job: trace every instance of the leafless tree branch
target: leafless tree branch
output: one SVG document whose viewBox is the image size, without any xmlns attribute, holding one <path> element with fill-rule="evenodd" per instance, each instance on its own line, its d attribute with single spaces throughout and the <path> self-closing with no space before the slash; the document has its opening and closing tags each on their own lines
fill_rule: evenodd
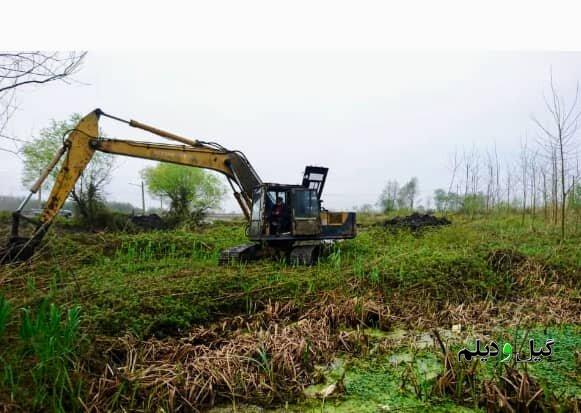
<svg viewBox="0 0 581 413">
<path fill-rule="evenodd" d="M 4 129 L 17 108 L 16 97 L 16 91 L 23 87 L 34 85 L 40 85 L 58 81 L 69 83 L 73 75 L 79 71 L 87 52 L 53 52 L 32 51 L 28 52 L 0 52 L 0 134 Z"/>
<path fill-rule="evenodd" d="M 561 232 L 561 239 L 565 238 L 566 203 L 570 188 L 567 189 L 567 178 L 571 156 L 576 153 L 574 143 L 577 138 L 578 122 L 581 116 L 581 112 L 578 108 L 579 94 L 579 82 L 577 82 L 574 97 L 568 108 L 564 98 L 559 93 L 553 81 L 553 75 L 551 69 L 549 82 L 551 94 L 551 103 L 544 95 L 544 102 L 551 120 L 544 124 L 534 117 L 531 119 L 544 135 L 538 139 L 540 145 L 550 159 L 552 171 L 553 198 L 556 212 L 558 206 L 557 202 L 560 198 Z"/>
<path fill-rule="evenodd" d="M 57 52 L 50 54 L 38 51 L 39 52 L 21 53 L 4 53 L 0 54 L 0 93 L 28 84 L 42 84 L 58 80 L 64 80 L 78 71 L 87 52 L 78 53 L 73 51 L 65 57 L 61 57 L 61 53 Z"/>
</svg>

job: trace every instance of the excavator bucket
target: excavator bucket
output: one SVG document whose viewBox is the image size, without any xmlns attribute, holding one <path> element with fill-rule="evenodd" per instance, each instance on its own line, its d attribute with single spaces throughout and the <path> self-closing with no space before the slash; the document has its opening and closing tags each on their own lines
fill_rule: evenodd
<svg viewBox="0 0 581 413">
<path fill-rule="evenodd" d="M 71 132 L 63 145 L 32 187 L 28 196 L 13 214 L 13 218 L 11 236 L 6 247 L 0 250 L 0 264 L 26 260 L 32 257 L 34 251 L 47 231 L 52 221 L 68 197 L 75 184 L 94 154 L 95 150 L 90 144 L 90 140 L 98 136 L 98 112 L 94 111 L 82 118 Z M 24 207 L 33 194 L 37 192 L 46 178 L 63 157 L 60 169 L 56 176 L 55 182 L 39 220 L 32 220 L 21 214 Z M 19 226 L 21 218 L 33 223 L 37 226 L 31 238 L 24 238 L 19 235 Z"/>
<path fill-rule="evenodd" d="M 10 238 L 6 247 L 0 249 L 0 264 L 8 264 L 27 260 L 32 257 L 35 251 L 37 243 L 30 238 L 20 237 L 13 237 Z"/>
</svg>

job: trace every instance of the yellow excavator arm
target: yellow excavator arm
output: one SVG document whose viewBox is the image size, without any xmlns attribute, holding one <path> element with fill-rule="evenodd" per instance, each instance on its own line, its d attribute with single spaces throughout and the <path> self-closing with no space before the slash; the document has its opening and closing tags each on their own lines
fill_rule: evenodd
<svg viewBox="0 0 581 413">
<path fill-rule="evenodd" d="M 8 245 L 4 250 L 0 249 L 0 264 L 25 260 L 31 257 L 54 219 L 74 188 L 96 151 L 207 169 L 219 172 L 226 177 L 244 214 L 249 221 L 248 236 L 250 243 L 225 249 L 220 254 L 219 263 L 241 262 L 267 257 L 288 258 L 291 263 L 312 265 L 330 242 L 356 237 L 356 218 L 353 212 L 332 212 L 322 208 L 321 195 L 327 174 L 328 168 L 317 166 L 306 166 L 301 185 L 288 185 L 273 183 L 263 183 L 242 152 L 227 149 L 217 143 L 191 139 L 158 129 L 133 120 L 125 120 L 96 109 L 83 118 L 68 134 L 61 148 L 32 187 L 30 193 L 13 214 L 12 231 Z M 99 121 L 103 116 L 155 134 L 174 142 L 169 144 L 103 138 L 98 135 Z M 39 219 L 35 220 L 25 217 L 21 212 L 32 195 L 38 191 L 51 171 L 61 164 L 50 194 Z M 36 223 L 34 234 L 29 238 L 19 237 L 19 224 L 21 218 Z M 286 205 L 278 217 L 274 217 L 273 210 L 284 197 Z"/>
<path fill-rule="evenodd" d="M 47 177 L 63 157 L 63 161 L 48 199 L 41 214 L 37 229 L 32 239 L 38 242 L 69 196 L 79 178 L 91 160 L 96 151 L 147 159 L 213 170 L 225 175 L 245 216 L 249 220 L 252 190 L 262 182 L 242 152 L 228 150 L 218 144 L 185 138 L 132 120 L 127 121 L 105 113 L 98 108 L 81 119 L 74 129 L 69 134 L 62 147 L 32 187 L 29 195 L 14 214 L 12 233 L 12 238 L 18 239 L 18 228 L 22 210 L 32 195 L 38 191 Z M 98 136 L 98 124 L 100 116 L 105 116 L 128 124 L 132 126 L 180 143 L 180 145 L 102 138 Z"/>
</svg>

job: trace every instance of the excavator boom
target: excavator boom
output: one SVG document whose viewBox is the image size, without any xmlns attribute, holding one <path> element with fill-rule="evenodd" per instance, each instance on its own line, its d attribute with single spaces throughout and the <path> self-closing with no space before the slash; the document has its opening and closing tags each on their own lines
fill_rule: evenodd
<svg viewBox="0 0 581 413">
<path fill-rule="evenodd" d="M 222 251 L 219 262 L 226 263 L 234 259 L 247 260 L 280 253 L 299 263 L 313 263 L 327 241 L 352 238 L 356 235 L 355 214 L 351 212 L 331 212 L 323 208 L 321 197 L 328 169 L 323 167 L 311 166 L 306 167 L 301 185 L 288 185 L 263 182 L 242 152 L 229 150 L 216 143 L 187 138 L 132 120 L 128 121 L 96 109 L 84 117 L 69 134 L 62 147 L 32 187 L 29 195 L 13 214 L 12 231 L 8 246 L 4 252 L 0 252 L 0 263 L 26 259 L 31 256 L 96 152 L 102 152 L 207 169 L 219 172 L 226 177 L 249 224 L 247 234 L 252 243 Z M 170 144 L 104 138 L 99 136 L 98 122 L 101 117 L 106 117 L 149 132 L 174 142 Z M 37 192 L 51 172 L 61 162 L 54 184 L 38 221 L 32 220 L 22 215 L 23 208 L 32 195 Z M 35 221 L 36 227 L 31 238 L 22 238 L 19 234 L 20 219 Z"/>
<path fill-rule="evenodd" d="M 133 120 L 129 121 L 104 113 L 101 109 L 96 109 L 81 119 L 66 139 L 63 146 L 32 187 L 29 195 L 14 213 L 11 237 L 12 243 L 21 244 L 25 241 L 19 235 L 20 218 L 24 218 L 21 213 L 30 197 L 39 190 L 45 180 L 61 159 L 64 157 L 50 194 L 41 214 L 32 238 L 26 240 L 26 247 L 29 249 L 39 242 L 55 217 L 69 196 L 79 178 L 91 160 L 96 151 L 208 169 L 219 172 L 226 176 L 244 215 L 249 219 L 253 188 L 263 183 L 242 152 L 228 150 L 217 144 L 188 139 L 144 124 Z M 137 141 L 101 138 L 98 134 L 99 129 L 98 124 L 102 115 L 168 139 L 181 143 L 182 145 L 142 142 Z"/>
</svg>

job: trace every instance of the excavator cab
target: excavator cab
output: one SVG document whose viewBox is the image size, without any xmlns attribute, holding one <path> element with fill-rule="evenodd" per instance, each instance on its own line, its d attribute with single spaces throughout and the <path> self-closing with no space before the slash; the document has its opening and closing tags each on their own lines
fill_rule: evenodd
<svg viewBox="0 0 581 413">
<path fill-rule="evenodd" d="M 320 216 L 321 208 L 317 190 L 296 185 L 264 184 L 254 189 L 253 194 L 251 216 L 248 234 L 250 238 L 257 241 L 273 240 L 277 241 L 292 240 L 297 238 L 318 236 L 321 232 L 321 220 Z"/>
<path fill-rule="evenodd" d="M 340 239 L 351 238 L 355 236 L 355 213 L 326 211 L 322 206 L 321 196 L 326 179 L 328 168 L 313 166 L 307 166 L 303 175 L 303 182 L 299 185 L 288 185 L 268 183 L 264 183 L 254 188 L 253 192 L 250 221 L 248 232 L 249 238 L 253 241 L 265 242 L 280 245 L 286 242 L 290 244 L 297 242 L 314 241 L 326 239 Z"/>
<path fill-rule="evenodd" d="M 336 240 L 353 238 L 356 234 L 355 212 L 334 212 L 324 209 L 320 198 L 327 170 L 321 167 L 307 167 L 302 185 L 288 185 L 264 183 L 254 188 L 248 232 L 248 237 L 254 243 L 222 251 L 221 262 L 225 263 L 233 259 L 240 260 L 250 260 L 260 256 L 259 251 L 266 253 L 275 249 L 280 253 L 284 252 L 291 262 L 303 264 L 313 264 L 320 255 L 324 240 Z"/>
</svg>

